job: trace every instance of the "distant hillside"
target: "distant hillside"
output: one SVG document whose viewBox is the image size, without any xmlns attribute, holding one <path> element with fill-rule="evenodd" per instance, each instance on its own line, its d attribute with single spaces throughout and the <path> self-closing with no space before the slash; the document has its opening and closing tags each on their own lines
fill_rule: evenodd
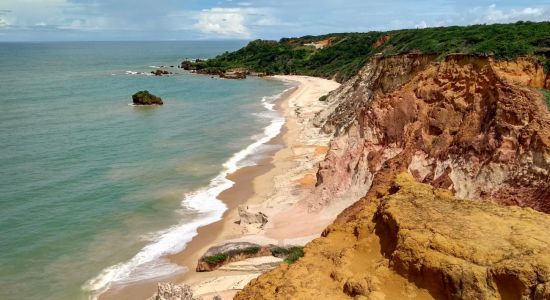
<svg viewBox="0 0 550 300">
<path fill-rule="evenodd" d="M 211 60 L 193 63 L 195 68 L 213 73 L 227 70 L 231 68 L 244 67 L 252 71 L 270 74 L 297 74 L 333 78 L 342 82 L 353 76 L 365 64 L 368 59 L 377 54 L 385 56 L 407 53 L 437 54 L 443 56 L 453 53 L 459 53 L 483 55 L 493 55 L 500 59 L 509 59 L 527 55 L 535 55 L 550 70 L 550 22 L 535 23 L 531 22 L 520 22 L 512 24 L 478 25 L 463 27 L 458 26 L 421 29 L 413 29 L 382 32 L 328 34 L 320 36 L 307 36 L 299 38 L 285 38 L 278 41 L 255 40 L 251 42 L 245 47 L 235 52 L 223 54 Z"/>
</svg>

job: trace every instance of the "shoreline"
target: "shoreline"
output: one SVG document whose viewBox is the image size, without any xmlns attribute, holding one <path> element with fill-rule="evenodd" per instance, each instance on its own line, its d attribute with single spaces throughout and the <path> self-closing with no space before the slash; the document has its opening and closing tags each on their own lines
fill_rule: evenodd
<svg viewBox="0 0 550 300">
<path fill-rule="evenodd" d="M 231 187 L 221 192 L 218 197 L 227 207 L 221 220 L 199 228 L 195 237 L 186 245 L 185 249 L 176 254 L 168 256 L 169 261 L 187 269 L 183 274 L 111 288 L 99 296 L 99 299 L 145 299 L 154 294 L 158 280 L 179 283 L 183 282 L 191 285 L 195 291 L 196 296 L 208 295 L 210 291 L 225 298 L 231 298 L 237 290 L 222 291 L 218 288 L 224 289 L 223 284 L 215 283 L 210 288 L 207 283 L 219 278 L 229 278 L 225 285 L 233 285 L 232 279 L 242 281 L 243 277 L 249 280 L 256 275 L 249 272 L 231 272 L 217 271 L 200 273 L 195 271 L 197 260 L 212 246 L 222 244 L 229 241 L 248 241 L 263 244 L 271 243 L 301 245 L 316 237 L 332 220 L 315 218 L 313 225 L 294 233 L 287 223 L 289 216 L 294 218 L 308 213 L 297 204 L 303 196 L 293 197 L 293 203 L 273 203 L 266 205 L 278 190 L 281 195 L 297 191 L 281 191 L 274 183 L 277 177 L 285 174 L 290 169 L 296 168 L 297 157 L 303 156 L 304 150 L 318 157 L 323 156 L 329 139 L 325 137 L 318 142 L 314 136 L 310 146 L 300 135 L 300 125 L 308 121 L 306 116 L 300 116 L 295 107 L 312 103 L 322 107 L 317 98 L 340 86 L 336 82 L 319 78 L 300 76 L 274 76 L 267 79 L 271 80 L 292 81 L 297 85 L 290 88 L 276 101 L 274 109 L 284 115 L 284 123 L 278 135 L 265 143 L 269 148 L 255 165 L 240 168 L 225 177 L 235 183 Z M 258 207 L 267 206 L 261 209 L 268 212 L 269 220 L 266 228 L 260 230 L 245 228 L 235 223 L 239 220 L 238 209 L 239 205 Z M 288 187 L 296 186 L 304 192 L 312 189 L 315 183 L 313 170 L 301 171 L 299 180 L 285 180 Z M 281 217 L 281 211 L 294 211 Z"/>
</svg>

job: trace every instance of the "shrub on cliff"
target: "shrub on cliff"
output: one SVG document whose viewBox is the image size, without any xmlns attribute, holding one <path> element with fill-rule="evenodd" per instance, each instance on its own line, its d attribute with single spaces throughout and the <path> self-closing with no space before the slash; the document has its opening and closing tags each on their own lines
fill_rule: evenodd
<svg viewBox="0 0 550 300">
<path fill-rule="evenodd" d="M 228 255 L 224 253 L 219 253 L 211 256 L 207 256 L 201 259 L 204 261 L 210 264 L 216 264 L 220 263 L 224 261 L 228 258 Z"/>
<path fill-rule="evenodd" d="M 284 261 L 288 264 L 292 264 L 302 257 L 304 256 L 304 254 L 303 247 L 292 247 L 289 252 L 287 256 Z"/>
</svg>

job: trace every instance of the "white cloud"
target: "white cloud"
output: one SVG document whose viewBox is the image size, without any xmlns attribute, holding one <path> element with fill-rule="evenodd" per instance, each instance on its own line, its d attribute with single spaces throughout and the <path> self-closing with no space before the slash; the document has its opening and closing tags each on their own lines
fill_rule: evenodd
<svg viewBox="0 0 550 300">
<path fill-rule="evenodd" d="M 415 28 L 420 29 L 424 29 L 428 27 L 427 23 L 424 21 L 419 22 L 421 23 L 416 24 Z"/>
<path fill-rule="evenodd" d="M 470 10 L 468 14 L 475 16 L 473 20 L 477 23 L 502 23 L 520 21 L 542 21 L 550 19 L 550 12 L 548 9 L 537 7 L 530 7 L 511 9 L 506 10 L 497 8 L 497 4 L 493 4 L 486 8 L 477 7 Z"/>
<path fill-rule="evenodd" d="M 63 15 L 63 9 L 70 5 L 66 0 L 50 0 L 46 1 L 40 0 L 2 0 L 2 4 L 1 9 L 5 9 L 7 13 L 1 18 L 6 22 L 15 27 L 31 27 L 38 23 L 48 23 L 57 22 Z"/>
<path fill-rule="evenodd" d="M 206 9 L 200 12 L 198 18 L 198 22 L 193 26 L 197 29 L 204 33 L 212 33 L 224 36 L 248 38 L 251 34 L 249 28 L 246 27 L 245 23 L 246 17 L 248 13 L 244 10 L 239 8 L 223 8 L 215 7 L 217 8 Z"/>
</svg>

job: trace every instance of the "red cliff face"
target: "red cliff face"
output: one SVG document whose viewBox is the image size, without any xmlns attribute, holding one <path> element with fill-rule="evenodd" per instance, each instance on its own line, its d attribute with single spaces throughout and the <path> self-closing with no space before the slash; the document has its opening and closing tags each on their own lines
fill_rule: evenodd
<svg viewBox="0 0 550 300">
<path fill-rule="evenodd" d="M 550 114 L 538 89 L 544 86 L 547 75 L 539 64 L 529 59 L 521 59 L 511 62 L 496 62 L 492 58 L 460 55 L 450 56 L 439 62 L 434 56 L 406 55 L 395 57 L 374 59 L 358 75 L 328 97 L 332 107 L 317 117 L 316 122 L 323 130 L 338 133 L 318 173 L 317 197 L 311 201 L 312 208 L 321 206 L 333 197 L 350 189 L 360 189 L 356 193 L 371 194 L 384 193 L 397 173 L 407 171 L 419 181 L 452 191 L 459 198 L 476 200 L 481 199 L 509 205 L 528 207 L 550 213 Z"/>
<path fill-rule="evenodd" d="M 317 210 L 346 196 L 359 200 L 342 212 L 334 223 L 304 248 L 305 256 L 292 265 L 284 264 L 252 281 L 234 299 L 540 299 L 550 299 L 550 236 L 546 232 L 550 217 L 550 187 L 550 113 L 538 88 L 548 87 L 548 76 L 537 62 L 526 58 L 508 62 L 497 62 L 490 57 L 450 56 L 441 61 L 436 56 L 404 55 L 387 58 L 375 58 L 355 77 L 328 96 L 328 108 L 319 114 L 313 122 L 324 131 L 336 133 L 328 152 L 318 171 L 315 193 L 308 199 L 310 209 Z"/>
</svg>

